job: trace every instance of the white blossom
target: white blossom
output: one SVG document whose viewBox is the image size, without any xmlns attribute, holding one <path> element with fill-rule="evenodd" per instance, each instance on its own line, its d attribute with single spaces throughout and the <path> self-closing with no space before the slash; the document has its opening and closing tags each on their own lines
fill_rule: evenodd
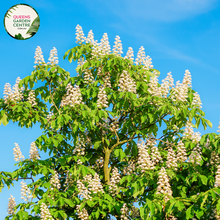
<svg viewBox="0 0 220 220">
<path fill-rule="evenodd" d="M 60 189 L 61 185 L 60 184 L 59 177 L 57 171 L 53 171 L 55 172 L 54 176 L 53 174 L 50 180 L 50 184 L 53 186 L 51 186 L 51 190 L 53 190 L 55 188 Z"/>
<path fill-rule="evenodd" d="M 13 148 L 14 160 L 18 162 L 24 160 L 25 159 L 21 152 L 19 145 L 17 143 L 13 143 L 15 144 L 15 148 Z"/>
<path fill-rule="evenodd" d="M 82 42 L 86 41 L 86 37 L 85 37 L 81 26 L 79 25 L 77 25 L 76 28 L 76 43 L 84 43 Z"/>
<path fill-rule="evenodd" d="M 90 30 L 86 39 L 86 43 L 91 43 L 92 45 L 96 44 L 96 41 L 94 39 L 94 35 L 92 31 L 93 30 Z"/>
<path fill-rule="evenodd" d="M 9 199 L 7 212 L 9 215 L 13 215 L 15 211 L 14 208 L 16 205 L 15 199 L 11 194 Z"/>
<path fill-rule="evenodd" d="M 198 143 L 200 141 L 201 137 L 201 133 L 199 132 L 194 132 L 193 130 L 192 123 L 188 120 L 185 127 L 183 135 L 183 139 L 187 139 L 192 140 L 193 143 Z"/>
<path fill-rule="evenodd" d="M 172 196 L 172 192 L 171 187 L 169 183 L 169 179 L 167 175 L 166 171 L 164 167 L 162 167 L 159 173 L 159 179 L 157 183 L 158 185 L 156 194 L 164 194 L 170 196 Z M 165 198 L 166 203 L 169 199 L 166 195 Z"/>
<path fill-rule="evenodd" d="M 33 62 L 37 65 L 35 66 L 34 67 L 35 69 L 37 66 L 38 65 L 42 65 L 40 64 L 45 65 L 46 65 L 43 55 L 42 51 L 40 46 L 37 46 L 35 53 L 34 59 L 35 57 L 35 62 Z"/>
<path fill-rule="evenodd" d="M 136 83 L 131 77 L 129 73 L 130 72 L 128 72 L 124 70 L 123 71 L 121 75 L 120 74 L 119 83 L 119 91 L 123 92 L 124 91 L 133 92 L 131 93 L 136 93 Z"/>
<path fill-rule="evenodd" d="M 120 180 L 120 175 L 117 168 L 115 166 L 112 171 L 112 175 L 110 179 L 110 184 L 108 185 L 110 185 L 109 189 L 113 196 L 115 196 L 117 192 L 118 188 L 119 187 L 115 184 L 118 184 Z"/>
<path fill-rule="evenodd" d="M 41 210 L 40 215 L 40 216 L 42 220 L 53 220 L 53 217 L 52 217 L 46 204 L 42 202 L 40 206 L 40 212 Z"/>
<path fill-rule="evenodd" d="M 134 60 L 133 56 L 134 58 L 134 52 L 132 47 L 129 47 L 126 55 L 124 58 L 125 59 L 129 59 L 133 61 Z"/>
<path fill-rule="evenodd" d="M 28 99 L 28 101 L 31 105 L 32 107 L 36 105 L 37 105 L 36 98 L 34 91 L 35 90 L 30 90 L 28 96 L 27 101 Z"/>
<path fill-rule="evenodd" d="M 143 46 L 141 46 L 138 52 L 137 57 L 135 61 L 135 64 L 138 65 L 144 65 L 144 67 L 143 68 L 147 70 L 152 69 L 153 67 L 151 60 L 153 60 L 148 56 L 146 57 L 145 53 L 144 49 L 145 50 Z"/>
<path fill-rule="evenodd" d="M 95 194 L 99 192 L 104 193 L 103 187 L 101 183 L 101 181 L 98 174 L 96 173 L 95 172 L 94 178 L 90 180 L 88 187 L 89 191 L 95 193 Z"/>
<path fill-rule="evenodd" d="M 164 80 L 163 78 L 160 89 L 161 91 L 161 95 L 163 95 L 166 99 L 167 97 L 167 96 L 171 87 L 175 84 L 173 83 L 174 81 L 172 77 L 171 72 L 169 72 L 168 74 L 167 72 L 167 76 Z"/>
<path fill-rule="evenodd" d="M 127 218 L 128 214 L 128 206 L 127 208 L 126 203 L 124 203 L 123 206 L 120 211 L 121 211 L 121 220 L 129 220 L 128 216 Z"/>
<path fill-rule="evenodd" d="M 186 149 L 183 142 L 181 141 L 178 142 L 177 150 L 178 154 L 177 152 L 177 160 L 181 162 L 185 162 L 187 159 Z"/>
<path fill-rule="evenodd" d="M 101 107 L 107 108 L 108 106 L 108 99 L 105 89 L 104 91 L 105 87 L 103 86 L 102 85 L 99 89 L 97 104 L 98 108 L 103 108 Z"/>
<path fill-rule="evenodd" d="M 21 90 L 18 86 L 21 79 L 20 77 L 17 77 L 15 85 L 14 84 L 13 89 L 11 89 L 11 85 L 8 83 L 5 84 L 4 91 L 5 96 L 4 97 L 4 103 L 8 103 L 6 102 L 11 101 L 15 102 L 19 101 L 23 99 L 23 95 L 22 91 L 24 90 L 24 87 L 21 88 Z"/>
<path fill-rule="evenodd" d="M 94 78 L 92 73 L 91 70 L 86 70 L 84 73 L 84 82 L 87 84 L 94 82 Z"/>
<path fill-rule="evenodd" d="M 191 153 L 189 157 L 189 161 L 187 162 L 195 163 L 199 165 L 200 165 L 201 159 L 202 161 L 201 152 L 201 146 L 200 148 L 198 143 Z"/>
<path fill-rule="evenodd" d="M 192 105 L 195 106 L 199 106 L 197 107 L 202 108 L 202 105 L 200 97 L 198 93 L 199 92 L 197 92 L 193 94 L 193 98 Z"/>
<path fill-rule="evenodd" d="M 59 61 L 58 60 L 57 50 L 54 46 L 53 48 L 50 52 L 50 56 L 48 60 L 49 60 L 48 64 L 50 65 L 54 65 L 58 64 Z"/>
<path fill-rule="evenodd" d="M 34 141 L 33 143 L 32 141 L 29 154 L 30 160 L 40 159 L 39 153 L 36 145 Z"/>
<path fill-rule="evenodd" d="M 159 164 L 157 163 L 162 162 L 162 158 L 159 151 L 158 152 L 158 147 L 154 146 L 151 148 L 151 154 L 152 162 L 155 164 Z"/>
<path fill-rule="evenodd" d="M 61 107 L 68 105 L 71 105 L 69 106 L 73 107 L 77 104 L 81 104 L 82 102 L 82 98 L 79 86 L 77 85 L 76 85 L 73 87 L 69 82 L 66 87 L 67 91 L 66 95 L 62 98 L 60 106 Z"/>
<path fill-rule="evenodd" d="M 151 160 L 150 156 L 149 156 L 147 147 L 146 146 L 142 140 L 142 143 L 137 143 L 138 149 L 138 162 L 137 162 L 140 168 L 141 168 L 141 172 L 145 172 L 147 170 L 151 169 L 155 169 L 154 164 Z"/>
<path fill-rule="evenodd" d="M 80 205 L 76 205 L 77 214 L 80 219 L 83 220 L 89 220 L 89 216 L 87 211 L 84 207 L 81 212 L 80 210 Z"/>
<path fill-rule="evenodd" d="M 27 200 L 31 198 L 34 196 L 32 196 L 29 188 L 28 188 L 26 183 L 22 181 L 21 184 L 21 199 L 24 199 L 24 201 L 29 201 Z"/>
<path fill-rule="evenodd" d="M 176 155 L 173 149 L 172 148 L 171 146 L 168 150 L 167 159 L 166 166 L 169 168 L 174 168 L 174 170 L 177 170 L 177 160 Z"/>
<path fill-rule="evenodd" d="M 122 52 L 123 54 L 122 48 L 122 44 L 119 36 L 117 35 L 115 39 L 115 43 L 114 41 L 115 45 L 113 47 L 113 53 L 118 56 L 121 56 Z"/>
</svg>

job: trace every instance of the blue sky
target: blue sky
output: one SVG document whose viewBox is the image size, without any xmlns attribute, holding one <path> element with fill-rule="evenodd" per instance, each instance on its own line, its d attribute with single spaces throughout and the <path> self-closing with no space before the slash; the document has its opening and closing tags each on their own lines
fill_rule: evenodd
<svg viewBox="0 0 220 220">
<path fill-rule="evenodd" d="M 2 21 L 7 10 L 12 6 L 19 3 L 25 3 L 30 5 L 36 9 L 40 17 L 40 28 L 36 35 L 30 39 L 22 41 L 16 40 L 9 36 L 5 30 L 2 22 L 0 29 L 1 72 L 0 89 L 0 97 L 3 97 L 3 89 L 6 82 L 14 85 L 17 76 L 23 78 L 32 73 L 34 62 L 34 54 L 37 46 L 41 46 L 44 56 L 47 61 L 51 48 L 56 47 L 58 51 L 59 61 L 59 65 L 70 72 L 71 76 L 76 76 L 75 69 L 76 65 L 62 59 L 65 52 L 76 45 L 75 40 L 75 28 L 77 24 L 81 25 L 86 36 L 91 28 L 96 38 L 99 42 L 103 34 L 107 32 L 112 48 L 115 36 L 119 35 L 122 41 L 124 56 L 129 46 L 134 47 L 135 57 L 140 47 L 144 46 L 146 54 L 151 57 L 154 67 L 161 72 L 160 81 L 165 78 L 167 73 L 171 71 L 175 81 L 180 80 L 182 81 L 185 70 L 188 68 L 192 75 L 192 83 L 193 89 L 199 93 L 203 104 L 203 110 L 206 114 L 206 118 L 210 120 L 213 124 L 213 128 L 204 131 L 202 127 L 198 130 L 203 134 L 207 132 L 216 132 L 218 126 L 220 114 L 220 104 L 219 100 L 220 88 L 219 84 L 220 78 L 220 3 L 216 0 L 135 0 L 122 0 L 118 1 L 114 0 L 109 1 L 93 0 L 76 1 L 72 0 L 59 1 L 45 0 L 29 0 L 21 2 L 9 0 L 2 2 L 0 9 L 0 14 Z M 29 129 L 19 127 L 11 122 L 6 126 L 0 125 L 0 147 L 2 152 L 0 155 L 0 170 L 11 171 L 15 169 L 14 164 L 13 153 L 14 143 L 18 143 L 25 157 L 28 158 L 29 154 L 30 144 L 42 133 L 38 125 Z M 0 195 L 0 220 L 2 220 L 7 213 L 7 207 L 8 199 L 11 193 L 15 198 L 18 205 L 21 201 L 20 196 L 20 183 L 15 183 L 15 187 L 8 189 L 4 189 Z M 42 158 L 46 158 L 45 154 L 41 153 Z"/>
</svg>

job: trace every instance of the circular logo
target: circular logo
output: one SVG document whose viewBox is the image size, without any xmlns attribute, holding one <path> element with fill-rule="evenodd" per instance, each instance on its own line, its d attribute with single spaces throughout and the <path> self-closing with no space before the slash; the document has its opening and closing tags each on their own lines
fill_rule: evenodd
<svg viewBox="0 0 220 220">
<path fill-rule="evenodd" d="M 8 34 L 12 37 L 19 40 L 25 40 L 30 38 L 35 35 L 38 30 L 40 25 L 40 21 L 39 16 L 35 9 L 30 6 L 26 4 L 19 4 L 12 6 L 6 13 L 4 17 L 4 26 Z"/>
</svg>

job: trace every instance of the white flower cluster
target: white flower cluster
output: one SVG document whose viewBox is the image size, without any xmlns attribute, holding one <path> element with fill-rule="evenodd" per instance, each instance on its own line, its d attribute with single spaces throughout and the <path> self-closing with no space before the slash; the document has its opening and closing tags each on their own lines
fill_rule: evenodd
<svg viewBox="0 0 220 220">
<path fill-rule="evenodd" d="M 166 78 L 162 80 L 161 87 L 160 86 L 161 95 L 165 97 L 166 99 L 169 92 L 170 88 L 172 88 L 174 85 L 174 78 L 173 80 L 172 76 L 170 71 L 169 74 L 168 72 Z"/>
<path fill-rule="evenodd" d="M 21 184 L 21 199 L 25 199 L 23 200 L 28 201 L 28 199 L 33 198 L 33 196 L 32 196 L 29 188 L 28 188 L 26 183 L 22 181 Z"/>
<path fill-rule="evenodd" d="M 119 119 L 117 117 L 113 117 L 112 119 L 112 123 L 110 124 L 110 128 L 111 132 L 117 131 L 116 132 L 119 130 L 119 122 L 117 120 Z"/>
<path fill-rule="evenodd" d="M 151 160 L 150 156 L 149 156 L 147 147 L 146 146 L 143 141 L 142 139 L 142 143 L 137 143 L 138 149 L 138 162 L 137 162 L 142 173 L 146 171 L 147 170 L 151 169 L 155 169 L 154 164 Z"/>
<path fill-rule="evenodd" d="M 36 105 L 37 105 L 36 98 L 34 91 L 35 90 L 30 90 L 29 95 L 28 93 L 28 98 L 27 99 L 29 103 L 30 103 L 32 107 Z"/>
<path fill-rule="evenodd" d="M 129 220 L 127 216 L 128 216 L 128 206 L 127 208 L 126 203 L 124 203 L 123 206 L 120 211 L 121 211 L 121 220 Z"/>
<path fill-rule="evenodd" d="M 155 164 L 159 164 L 157 163 L 162 162 L 162 158 L 160 152 L 158 151 L 158 147 L 154 146 L 151 148 L 151 154 L 152 162 Z"/>
<path fill-rule="evenodd" d="M 103 186 L 102 186 L 100 178 L 98 174 L 96 173 L 95 172 L 94 179 L 93 177 L 89 183 L 88 187 L 89 191 L 95 193 L 95 194 L 99 192 L 104 193 Z"/>
<path fill-rule="evenodd" d="M 13 215 L 15 211 L 14 209 L 16 205 L 15 199 L 11 194 L 9 200 L 8 205 L 7 212 L 9 215 Z"/>
<path fill-rule="evenodd" d="M 54 114 L 53 113 L 49 111 L 49 115 L 48 113 L 47 118 L 49 120 L 51 120 L 51 119 Z"/>
<path fill-rule="evenodd" d="M 200 94 L 199 96 L 198 92 L 197 92 L 193 94 L 193 98 L 192 105 L 195 106 L 199 106 L 197 107 L 202 108 L 202 103 L 200 98 Z"/>
<path fill-rule="evenodd" d="M 100 157 L 100 158 L 96 160 L 96 165 L 99 169 L 103 167 L 104 165 L 104 161 L 103 157 Z"/>
<path fill-rule="evenodd" d="M 201 133 L 199 132 L 194 132 L 193 130 L 192 123 L 188 120 L 185 127 L 183 135 L 183 139 L 188 139 L 192 140 L 193 143 L 198 143 L 200 141 L 201 137 Z"/>
<path fill-rule="evenodd" d="M 79 86 L 77 85 L 74 86 L 74 87 L 69 83 L 68 83 L 66 88 L 67 90 L 66 96 L 62 98 L 61 102 L 60 107 L 62 107 L 66 105 L 71 105 L 69 106 L 73 107 L 77 104 L 81 104 L 82 102 L 82 98 Z"/>
<path fill-rule="evenodd" d="M 18 162 L 24 160 L 25 159 L 21 152 L 19 145 L 17 143 L 13 143 L 15 144 L 15 148 L 13 148 L 14 160 Z"/>
<path fill-rule="evenodd" d="M 189 157 L 189 161 L 187 162 L 195 163 L 199 165 L 200 165 L 201 159 L 202 161 L 201 152 L 201 146 L 200 148 L 198 143 L 191 153 Z"/>
<path fill-rule="evenodd" d="M 185 162 L 187 159 L 186 149 L 183 142 L 181 141 L 178 142 L 177 150 L 178 154 L 177 152 L 177 160 L 181 162 Z"/>
<path fill-rule="evenodd" d="M 119 36 L 117 35 L 115 39 L 115 43 L 114 41 L 115 45 L 113 47 L 113 53 L 117 55 L 117 56 L 121 56 L 122 52 L 123 54 L 122 48 L 122 44 Z"/>
<path fill-rule="evenodd" d="M 43 55 L 42 51 L 40 46 L 37 46 L 35 53 L 34 59 L 35 57 L 35 62 L 33 62 L 37 65 L 42 65 L 40 64 L 45 65 L 46 65 Z M 35 69 L 37 66 L 34 66 Z"/>
<path fill-rule="evenodd" d="M 161 97 L 162 94 L 161 93 L 160 87 L 158 87 L 158 76 L 156 72 L 157 71 L 153 71 L 154 75 L 150 78 L 148 92 L 153 96 L 157 96 Z"/>
<path fill-rule="evenodd" d="M 144 65 L 144 67 L 143 68 L 147 70 L 152 69 L 153 67 L 151 60 L 153 60 L 148 56 L 146 57 L 145 53 L 144 49 L 145 50 L 143 46 L 141 46 L 138 52 L 137 57 L 135 61 L 135 64 L 138 65 Z"/>
<path fill-rule="evenodd" d="M 80 209 L 80 205 L 77 205 L 76 208 L 78 215 L 78 217 L 82 220 L 89 220 L 89 216 L 87 211 L 84 207 L 81 212 Z"/>
<path fill-rule="evenodd" d="M 46 64 L 54 65 L 58 64 L 59 61 L 58 60 L 57 50 L 54 46 L 53 48 L 50 52 L 50 56 L 48 60 L 50 61 Z"/>
<path fill-rule="evenodd" d="M 90 71 L 89 69 L 85 71 L 84 74 L 84 82 L 87 84 L 94 82 L 94 78 L 92 74 L 91 69 Z"/>
<path fill-rule="evenodd" d="M 100 86 L 98 96 L 97 104 L 98 108 L 103 108 L 101 107 L 107 108 L 108 106 L 108 99 L 105 89 L 104 91 L 105 87 L 104 86 Z"/>
<path fill-rule="evenodd" d="M 129 160 L 128 162 L 128 166 L 126 167 L 124 167 L 123 172 L 124 175 L 130 175 L 135 171 L 136 167 L 136 165 L 133 161 Z"/>
<path fill-rule="evenodd" d="M 182 83 L 179 82 L 181 81 L 177 81 L 176 83 L 176 87 L 171 90 L 173 90 L 172 99 L 173 101 L 177 101 L 177 100 L 185 102 L 188 97 L 188 88 L 191 87 L 191 75 L 188 69 L 187 71 L 186 69 Z"/>
<path fill-rule="evenodd" d="M 134 219 L 140 216 L 140 212 L 138 208 L 134 206 L 132 206 L 131 211 L 131 215 L 132 219 Z"/>
<path fill-rule="evenodd" d="M 86 42 L 86 38 L 84 34 L 81 26 L 79 25 L 77 25 L 76 28 L 76 43 L 83 43 L 85 40 Z"/>
<path fill-rule="evenodd" d="M 174 168 L 174 170 L 178 170 L 177 169 L 178 164 L 177 166 L 177 160 L 176 155 L 173 149 L 172 148 L 171 146 L 168 150 L 167 159 L 166 166 L 169 168 Z"/>
<path fill-rule="evenodd" d="M 120 175 L 117 168 L 115 167 L 114 166 L 112 173 L 112 175 L 110 179 L 110 185 L 109 189 L 113 196 L 115 196 L 117 192 L 118 188 L 116 184 L 118 184 L 120 180 Z"/>
<path fill-rule="evenodd" d="M 77 61 L 77 67 L 79 67 L 83 65 L 88 61 L 83 59 L 85 58 L 84 57 L 80 57 Z"/>
<path fill-rule="evenodd" d="M 60 184 L 59 177 L 57 171 L 54 171 L 55 173 L 50 180 L 50 184 L 52 185 L 51 190 L 54 190 L 54 188 L 60 189 L 61 185 Z"/>
<path fill-rule="evenodd" d="M 128 59 L 133 61 L 134 60 L 133 56 L 134 58 L 134 52 L 132 47 L 129 47 L 126 55 L 124 58 L 124 59 Z"/>
<path fill-rule="evenodd" d="M 92 30 L 90 30 L 86 39 L 86 43 L 91 43 L 89 44 L 96 45 L 97 43 L 97 39 L 95 42 L 94 38 L 94 34 L 93 34 Z"/>
<path fill-rule="evenodd" d="M 73 154 L 81 155 L 85 155 L 85 149 L 86 147 L 84 143 L 85 141 L 83 137 L 81 137 L 79 141 L 78 139 L 78 141 L 75 148 L 73 152 Z"/>
<path fill-rule="evenodd" d="M 53 220 L 53 218 L 50 213 L 48 208 L 45 203 L 42 202 L 40 206 L 40 212 L 41 210 L 40 214 L 41 220 Z"/>
<path fill-rule="evenodd" d="M 34 141 L 33 143 L 32 141 L 29 154 L 30 159 L 29 157 L 30 160 L 40 159 L 39 153 L 36 145 Z"/>
<path fill-rule="evenodd" d="M 162 167 L 159 173 L 159 179 L 157 183 L 158 185 L 156 194 L 165 194 L 169 196 L 172 196 L 172 192 L 171 187 L 169 183 L 169 179 L 167 175 L 166 171 L 164 167 Z M 165 198 L 166 203 L 169 199 L 166 195 Z"/>
<path fill-rule="evenodd" d="M 108 71 L 106 74 L 105 72 L 105 76 L 103 80 L 104 80 L 104 86 L 110 88 L 111 88 L 110 74 Z"/>
<path fill-rule="evenodd" d="M 104 193 L 103 186 L 102 186 L 100 178 L 98 174 L 96 173 L 95 172 L 94 179 L 91 174 L 87 175 L 84 178 L 83 176 L 83 180 L 77 180 L 77 187 L 79 191 L 78 196 L 82 196 L 80 197 L 87 199 L 85 200 L 93 198 L 91 196 L 92 193 L 96 194 L 102 192 L 100 193 Z M 87 187 L 85 186 L 88 185 Z"/>
<path fill-rule="evenodd" d="M 217 168 L 217 170 L 215 178 L 215 187 L 219 187 L 220 185 L 220 165 L 218 165 Z"/>
<path fill-rule="evenodd" d="M 10 83 L 6 83 L 4 87 L 4 93 L 2 94 L 6 95 L 4 97 L 4 103 L 6 103 L 11 100 L 12 101 L 14 102 L 19 101 L 23 99 L 23 95 L 22 92 L 24 89 L 24 88 L 23 86 L 20 90 L 18 86 L 21 79 L 19 78 L 21 77 L 17 77 L 15 85 L 14 84 L 13 89 L 12 91 Z"/>
<path fill-rule="evenodd" d="M 210 165 L 215 166 L 215 165 L 219 165 L 220 163 L 220 159 L 218 155 L 214 150 L 212 153 L 211 151 Z"/>
<path fill-rule="evenodd" d="M 122 74 L 120 76 L 119 83 L 118 87 L 119 85 L 119 91 L 123 92 L 124 91 L 133 92 L 131 93 L 136 93 L 136 82 L 135 82 L 127 71 L 123 70 Z"/>
</svg>

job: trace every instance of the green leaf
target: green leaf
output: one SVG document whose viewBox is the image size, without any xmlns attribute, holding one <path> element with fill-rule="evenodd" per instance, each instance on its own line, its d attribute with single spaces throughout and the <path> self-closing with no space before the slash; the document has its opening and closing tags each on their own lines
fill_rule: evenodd
<svg viewBox="0 0 220 220">
<path fill-rule="evenodd" d="M 182 211 L 185 207 L 183 202 L 179 201 L 177 201 L 175 205 L 178 209 L 180 211 Z"/>
<path fill-rule="evenodd" d="M 204 175 L 200 175 L 201 180 L 204 185 L 207 185 L 208 178 Z"/>
<path fill-rule="evenodd" d="M 193 206 L 190 206 L 186 211 L 186 219 L 189 220 L 187 219 L 192 219 L 194 215 L 193 216 L 192 209 Z"/>
</svg>

